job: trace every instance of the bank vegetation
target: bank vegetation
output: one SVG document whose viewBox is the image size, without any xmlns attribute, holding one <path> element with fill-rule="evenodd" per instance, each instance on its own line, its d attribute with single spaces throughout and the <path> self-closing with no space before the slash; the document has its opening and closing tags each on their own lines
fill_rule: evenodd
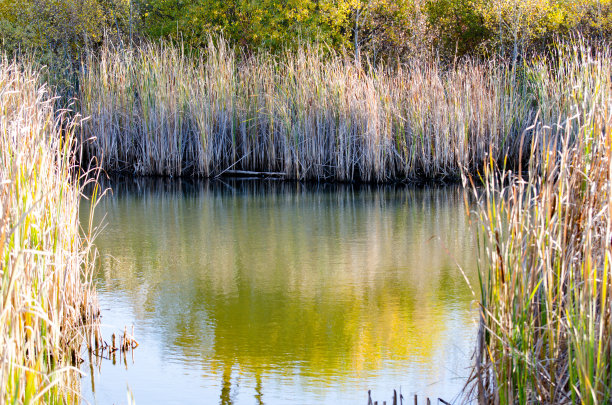
<svg viewBox="0 0 612 405">
<path fill-rule="evenodd" d="M 609 49 L 598 53 L 584 47 L 564 55 L 561 63 L 542 77 L 544 83 L 555 81 L 566 85 L 546 93 L 555 100 L 566 93 L 570 108 L 553 121 L 545 121 L 547 110 L 542 109 L 534 123 L 525 131 L 531 141 L 528 163 L 521 169 L 510 171 L 493 164 L 486 165 L 483 175 L 484 188 L 477 191 L 480 225 L 482 310 L 476 362 L 474 386 L 479 403 L 510 404 L 522 403 L 575 404 L 592 404 L 609 403 L 612 398 L 612 304 L 610 296 L 612 285 L 612 64 Z M 554 111 L 564 111 L 553 105 Z"/>
<path fill-rule="evenodd" d="M 0 403 L 78 403 L 80 398 L 80 373 L 78 369 L 84 345 L 97 329 L 97 303 L 91 280 L 92 261 L 90 240 L 82 231 L 78 213 L 81 194 L 75 164 L 76 122 L 65 113 L 56 109 L 54 99 L 40 79 L 40 73 L 26 63 L 15 63 L 0 58 L 0 346 Z"/>
</svg>

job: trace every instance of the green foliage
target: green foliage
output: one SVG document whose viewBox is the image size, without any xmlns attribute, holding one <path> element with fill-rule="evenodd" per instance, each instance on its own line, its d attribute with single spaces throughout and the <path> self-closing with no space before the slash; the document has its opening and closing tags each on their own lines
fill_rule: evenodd
<svg viewBox="0 0 612 405">
<path fill-rule="evenodd" d="M 295 48 L 297 44 L 316 41 L 326 43 L 336 49 L 342 48 L 363 53 L 369 57 L 402 58 L 433 50 L 448 56 L 488 53 L 492 49 L 509 56 L 530 48 L 541 49 L 558 37 L 578 32 L 585 36 L 608 39 L 612 31 L 612 0 L 330 0 L 209 0 L 134 0 L 134 7 L 138 10 L 140 28 L 150 37 L 178 40 L 195 47 L 206 46 L 208 35 L 221 33 L 232 42 L 247 50 L 263 47 L 272 50 Z"/>
<path fill-rule="evenodd" d="M 145 32 L 152 37 L 161 37 L 183 41 L 192 46 L 200 47 L 206 45 L 210 35 L 222 33 L 225 37 L 247 49 L 262 47 L 275 50 L 279 50 L 287 46 L 292 47 L 300 43 L 319 41 L 338 46 L 343 43 L 342 24 L 336 24 L 343 21 L 331 2 L 312 0 L 262 0 L 258 1 L 236 0 L 228 1 L 218 0 L 189 2 L 181 0 L 149 0 L 135 3 L 140 13 L 140 19 Z"/>
<path fill-rule="evenodd" d="M 53 53 L 73 58 L 80 55 L 84 47 L 89 47 L 101 44 L 105 35 L 115 35 L 126 31 L 129 23 L 129 0 L 29 0 L 25 1 L 13 0 L 0 0 L 0 24 L 2 41 L 5 50 L 14 51 L 19 48 L 29 47 L 46 50 Z"/>
<path fill-rule="evenodd" d="M 27 45 L 42 49 L 54 55 L 64 55 L 76 61 L 84 48 L 97 48 L 106 37 L 123 44 L 132 39 L 165 39 L 181 43 L 192 48 L 205 48 L 210 36 L 222 35 L 247 53 L 262 48 L 276 52 L 314 42 L 323 43 L 336 50 L 344 49 L 354 53 L 356 61 L 362 58 L 401 60 L 432 52 L 448 57 L 495 53 L 515 57 L 523 51 L 531 49 L 543 50 L 558 37 L 579 33 L 588 38 L 609 39 L 612 32 L 612 0 L 289 0 L 0 0 L 0 37 L 4 48 L 11 51 Z"/>
<path fill-rule="evenodd" d="M 609 40 L 612 33 L 612 0 L 478 0 L 477 12 L 482 16 L 483 24 L 491 33 L 491 42 L 494 48 L 502 49 L 511 48 L 514 55 L 518 53 L 519 49 L 534 48 L 541 48 L 547 44 L 552 43 L 555 37 L 578 33 L 586 37 Z"/>
<path fill-rule="evenodd" d="M 459 55 L 463 55 L 475 51 L 482 51 L 481 45 L 490 37 L 490 28 L 484 24 L 485 20 L 483 14 L 479 11 L 479 6 L 482 0 L 428 0 L 426 7 L 426 12 L 429 24 L 432 30 L 436 29 L 435 39 L 442 48 L 447 50 L 454 51 Z"/>
</svg>

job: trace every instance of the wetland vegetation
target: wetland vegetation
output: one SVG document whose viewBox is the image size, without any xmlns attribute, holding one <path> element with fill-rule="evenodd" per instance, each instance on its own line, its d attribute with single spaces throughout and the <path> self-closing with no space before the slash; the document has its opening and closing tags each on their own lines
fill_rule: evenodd
<svg viewBox="0 0 612 405">
<path fill-rule="evenodd" d="M 0 210 L 0 276 L 2 280 L 0 293 L 0 403 L 77 403 L 80 397 L 79 371 L 80 347 L 87 341 L 92 341 L 97 329 L 98 308 L 92 282 L 91 239 L 80 232 L 79 214 L 80 186 L 74 172 L 75 123 L 67 114 L 56 109 L 54 100 L 37 72 L 24 65 L 9 62 L 4 58 L 0 64 Z"/>
<path fill-rule="evenodd" d="M 93 275 L 92 221 L 82 219 L 82 184 L 92 177 L 90 168 L 132 176 L 196 177 L 214 179 L 248 173 L 306 184 L 382 184 L 438 180 L 459 182 L 474 195 L 463 201 L 477 227 L 461 227 L 479 246 L 478 280 L 472 279 L 479 314 L 473 371 L 462 400 L 483 403 L 608 403 L 612 396 L 610 296 L 612 157 L 612 63 L 609 47 L 612 5 L 608 0 L 554 1 L 437 0 L 389 2 L 385 0 L 215 2 L 99 0 L 0 1 L 0 205 L 1 297 L 0 306 L 0 391 L 2 403 L 68 403 L 80 401 L 79 365 L 83 348 L 100 338 Z M 394 271 L 402 265 L 392 241 L 403 240 L 405 217 L 352 218 L 356 204 L 380 214 L 406 199 L 417 205 L 410 189 L 393 194 L 393 203 L 377 194 L 375 205 L 342 190 L 334 194 L 340 217 L 318 217 L 323 230 L 351 239 L 342 229 L 366 230 L 357 246 L 334 245 L 315 229 L 303 232 L 282 210 L 314 209 L 327 200 L 320 195 L 268 192 L 275 211 L 263 211 L 277 235 L 249 257 L 223 255 L 223 243 L 210 253 L 221 270 L 217 275 L 184 273 L 185 290 L 194 276 L 195 295 L 228 294 L 224 305 L 205 303 L 206 311 L 218 311 L 218 356 L 236 342 L 224 340 L 236 326 L 253 340 L 281 325 L 250 321 L 276 312 L 247 292 L 281 296 L 290 290 L 310 303 L 315 292 L 349 298 L 327 305 L 330 337 L 318 322 L 306 323 L 319 338 L 294 364 L 336 362 L 322 347 L 334 347 L 353 360 L 367 342 L 372 353 L 397 345 L 410 327 L 413 299 L 400 292 L 372 307 L 352 306 L 347 301 L 366 302 L 363 295 L 396 284 L 415 284 Z M 158 258 L 157 266 L 173 267 L 161 253 L 171 240 L 178 258 L 195 260 L 186 236 L 163 241 L 167 230 L 187 219 L 164 210 L 169 206 L 179 210 L 171 190 L 144 202 L 158 218 L 159 238 L 146 240 L 147 251 L 126 250 L 133 264 Z M 235 210 L 230 217 L 252 230 L 233 239 L 256 245 L 260 235 L 242 215 L 248 208 L 216 191 L 199 195 L 197 205 L 209 198 Z M 266 253 L 285 257 L 286 274 L 278 279 L 282 294 L 257 278 Z M 141 278 L 138 272 L 120 269 L 110 278 L 124 289 L 136 288 L 147 304 L 147 289 L 160 273 Z M 301 320 L 288 307 L 275 314 L 294 325 L 276 332 L 276 349 L 291 353 L 283 338 L 300 340 L 290 332 Z M 341 289 L 352 269 L 362 267 L 366 282 L 350 293 Z M 326 276 L 340 291 L 317 287 L 317 271 L 339 263 L 344 263 Z M 189 220 L 206 220 L 213 233 L 234 226 L 222 217 L 193 217 Z M 113 265 L 100 259 L 97 284 L 104 287 Z M 244 349 L 233 364 L 257 365 L 256 352 Z M 109 214 L 126 200 L 113 198 L 101 204 Z M 243 261 L 252 261 L 252 274 L 233 274 Z M 420 249 L 405 253 L 435 269 Z M 209 341 L 168 333 L 201 348 Z M 366 271 L 388 260 L 392 262 L 374 276 Z M 245 303 L 263 313 L 242 313 L 238 307 Z M 305 305 L 304 312 L 314 317 L 322 307 Z M 241 294 L 231 295 L 237 279 L 243 280 Z M 311 253 L 304 245 L 316 250 L 316 262 L 303 258 Z M 387 305 L 399 302 L 407 305 L 392 311 Z M 134 221 L 140 214 L 132 212 L 122 222 Z M 384 334 L 372 325 L 387 324 Z M 385 285 L 368 290 L 377 279 Z M 349 313 L 361 322 L 345 321 Z M 194 328 L 204 336 L 211 330 Z M 283 197 L 294 203 L 283 207 Z"/>
</svg>

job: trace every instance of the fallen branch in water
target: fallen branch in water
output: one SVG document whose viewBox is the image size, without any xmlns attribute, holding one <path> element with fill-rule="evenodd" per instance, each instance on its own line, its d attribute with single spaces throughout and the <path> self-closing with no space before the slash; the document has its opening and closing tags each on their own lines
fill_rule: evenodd
<svg viewBox="0 0 612 405">
<path fill-rule="evenodd" d="M 234 170 L 227 170 L 222 174 L 225 176 L 241 176 L 264 177 L 287 177 L 287 174 L 283 172 L 264 172 L 254 171 Z"/>
</svg>

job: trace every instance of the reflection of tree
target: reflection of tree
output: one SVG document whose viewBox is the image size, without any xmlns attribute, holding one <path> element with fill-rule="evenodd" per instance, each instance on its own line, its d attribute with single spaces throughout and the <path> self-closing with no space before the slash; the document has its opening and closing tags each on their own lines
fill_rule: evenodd
<svg viewBox="0 0 612 405">
<path fill-rule="evenodd" d="M 233 183 L 219 185 L 159 182 L 139 191 L 118 189 L 116 196 L 103 201 L 99 212 L 108 212 L 108 226 L 97 242 L 103 257 L 99 280 L 105 288 L 126 290 L 134 299 L 134 312 L 159 324 L 170 346 L 185 352 L 185 361 L 199 361 L 203 368 L 222 377 L 221 403 L 231 403 L 231 376 L 234 365 L 255 376 L 258 401 L 262 401 L 262 373 L 271 369 L 291 376 L 299 366 L 299 373 L 328 373 L 352 375 L 382 368 L 386 359 L 429 359 L 434 353 L 433 343 L 444 331 L 445 320 L 453 304 L 469 302 L 472 298 L 455 266 L 455 259 L 467 269 L 474 269 L 469 243 L 471 233 L 464 212 L 462 195 L 458 189 L 410 189 L 390 187 L 367 188 L 306 186 L 281 183 Z"/>
<path fill-rule="evenodd" d="M 231 362 L 225 362 L 223 369 L 222 386 L 220 400 L 220 405 L 232 405 L 231 392 L 231 373 L 233 365 Z"/>
<path fill-rule="evenodd" d="M 262 405 L 264 404 L 263 400 L 262 383 L 261 373 L 261 369 L 256 369 L 255 372 L 256 388 L 255 386 L 256 393 L 255 398 L 257 402 L 258 405 Z"/>
</svg>

